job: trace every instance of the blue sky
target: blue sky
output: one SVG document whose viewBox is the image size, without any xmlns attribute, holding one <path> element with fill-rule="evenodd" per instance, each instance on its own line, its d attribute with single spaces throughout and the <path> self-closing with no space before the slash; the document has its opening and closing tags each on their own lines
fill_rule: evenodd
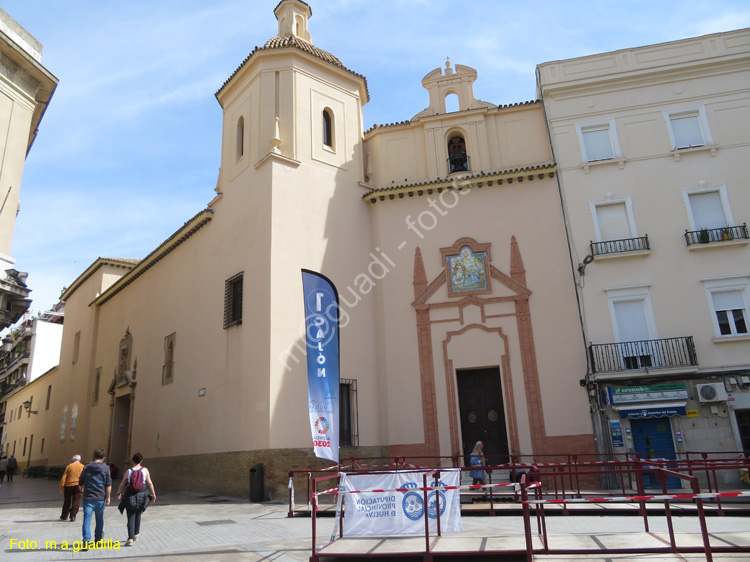
<svg viewBox="0 0 750 562">
<path fill-rule="evenodd" d="M 273 10 L 279 0 L 132 0 L 117 2 L 97 0 L 3 0 L 0 6 L 45 45 L 42 62 L 60 81 L 26 163 L 12 252 L 18 270 L 28 271 L 34 310 L 51 308 L 62 290 L 99 257 L 143 258 L 211 200 L 219 168 L 221 109 L 213 95 L 253 48 L 277 33 Z M 746 1 L 674 2 L 645 1 L 615 2 L 476 0 L 472 2 L 437 0 L 309 0 L 313 13 L 309 26 L 314 44 L 338 56 L 347 67 L 367 77 L 372 101 L 364 107 L 365 126 L 407 120 L 427 106 L 427 93 L 421 86 L 422 77 L 445 62 L 446 57 L 479 71 L 474 93 L 478 98 L 500 105 L 535 99 L 535 67 L 539 63 L 750 27 L 750 9 Z"/>
</svg>

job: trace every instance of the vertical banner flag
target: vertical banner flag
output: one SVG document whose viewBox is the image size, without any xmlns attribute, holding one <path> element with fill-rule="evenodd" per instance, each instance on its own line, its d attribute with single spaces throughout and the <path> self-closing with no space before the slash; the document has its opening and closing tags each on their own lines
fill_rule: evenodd
<svg viewBox="0 0 750 562">
<path fill-rule="evenodd" d="M 339 462 L 339 302 L 338 293 L 332 282 L 320 273 L 302 269 L 304 301 L 308 380 L 308 405 L 314 452 L 317 457 Z"/>
</svg>

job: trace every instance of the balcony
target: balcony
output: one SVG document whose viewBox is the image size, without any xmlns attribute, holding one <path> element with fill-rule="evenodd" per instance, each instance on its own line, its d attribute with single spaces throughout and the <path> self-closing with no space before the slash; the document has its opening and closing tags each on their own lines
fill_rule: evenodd
<svg viewBox="0 0 750 562">
<path fill-rule="evenodd" d="M 591 254 L 592 256 L 612 254 L 639 251 L 650 250 L 650 246 L 647 234 L 646 235 L 642 237 L 614 240 L 599 242 L 590 241 Z"/>
<path fill-rule="evenodd" d="M 16 354 L 15 356 L 6 358 L 7 363 L 4 367 L 0 367 L 0 378 L 1 378 L 10 374 L 18 368 L 18 366 L 24 363 L 28 363 L 30 356 L 30 350 L 25 350 Z"/>
<path fill-rule="evenodd" d="M 707 229 L 703 229 L 695 231 L 685 231 L 684 235 L 686 240 L 687 246 L 698 244 L 707 244 L 734 240 L 749 239 L 746 223 L 740 226 L 731 226 L 719 228 Z"/>
<path fill-rule="evenodd" d="M 661 369 L 694 366 L 698 365 L 694 344 L 692 336 L 684 337 L 603 344 L 589 345 L 589 351 L 593 373 L 618 372 Z"/>
</svg>

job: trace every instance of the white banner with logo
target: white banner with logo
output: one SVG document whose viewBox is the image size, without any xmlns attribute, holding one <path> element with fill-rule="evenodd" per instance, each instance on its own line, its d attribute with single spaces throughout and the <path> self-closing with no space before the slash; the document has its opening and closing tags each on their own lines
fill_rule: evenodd
<svg viewBox="0 0 750 562">
<path fill-rule="evenodd" d="M 343 491 L 383 489 L 383 492 L 346 493 L 343 526 L 344 536 L 423 534 L 425 530 L 425 512 L 428 518 L 431 533 L 437 533 L 437 506 L 439 502 L 441 533 L 456 533 L 462 531 L 459 489 L 427 491 L 427 508 L 425 509 L 424 492 L 417 489 L 424 486 L 424 472 L 367 475 L 347 474 L 340 484 Z M 438 486 L 460 486 L 460 470 L 441 470 Z M 428 479 L 427 487 L 435 487 L 434 476 Z M 392 491 L 396 489 L 407 489 L 408 491 Z"/>
</svg>

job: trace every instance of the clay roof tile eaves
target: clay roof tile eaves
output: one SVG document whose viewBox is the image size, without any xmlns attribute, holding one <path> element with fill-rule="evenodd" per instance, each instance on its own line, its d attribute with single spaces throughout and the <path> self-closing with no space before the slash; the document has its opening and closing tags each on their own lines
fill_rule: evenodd
<svg viewBox="0 0 750 562">
<path fill-rule="evenodd" d="M 119 258 L 101 257 L 100 259 L 113 262 L 117 262 L 125 264 L 134 265 L 136 265 L 142 260 L 138 259 Z"/>
<path fill-rule="evenodd" d="M 215 95 L 217 96 L 248 62 L 254 54 L 260 51 L 291 48 L 295 48 L 322 60 L 355 76 L 363 80 L 365 85 L 365 90 L 369 99 L 369 89 L 366 77 L 347 68 L 343 64 L 336 56 L 315 46 L 310 43 L 292 35 L 285 37 L 275 36 L 268 40 L 263 47 L 256 47 L 243 61 L 226 81 L 222 85 L 217 91 Z"/>
<path fill-rule="evenodd" d="M 482 172 L 461 178 L 461 182 L 474 180 L 501 175 L 504 176 L 510 176 L 518 174 L 526 174 L 530 172 L 537 172 L 557 167 L 555 163 L 535 165 L 522 168 L 508 169 L 500 171 L 488 172 Z M 401 189 L 416 188 L 445 183 L 450 180 L 446 178 L 438 178 L 429 181 L 395 185 L 372 189 L 360 197 L 364 199 L 376 193 L 380 193 L 400 190 Z"/>
</svg>

